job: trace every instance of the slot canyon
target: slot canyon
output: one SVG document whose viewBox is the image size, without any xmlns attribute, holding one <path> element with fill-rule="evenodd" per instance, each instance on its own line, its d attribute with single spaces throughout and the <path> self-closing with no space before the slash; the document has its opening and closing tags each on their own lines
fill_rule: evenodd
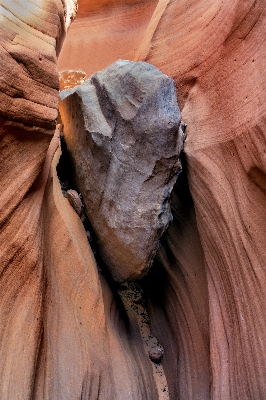
<svg viewBox="0 0 266 400">
<path fill-rule="evenodd" d="M 266 103 L 266 2 L 262 0 L 0 0 L 0 209 L 0 400 L 262 400 L 266 399 Z"/>
</svg>

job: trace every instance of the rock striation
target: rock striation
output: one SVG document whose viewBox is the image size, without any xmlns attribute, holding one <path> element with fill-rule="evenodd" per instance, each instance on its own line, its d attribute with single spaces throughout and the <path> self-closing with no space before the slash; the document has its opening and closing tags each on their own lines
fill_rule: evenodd
<svg viewBox="0 0 266 400">
<path fill-rule="evenodd" d="M 78 0 L 78 13 L 77 17 L 70 28 L 58 60 L 59 70 L 65 70 L 69 69 L 86 71 L 88 78 L 94 73 L 105 68 L 119 59 L 133 60 L 136 52 L 142 40 L 150 20 L 158 2 L 157 0 L 117 0 L 113 1 L 107 0 Z"/>
<path fill-rule="evenodd" d="M 265 399 L 266 339 L 266 266 L 265 238 L 266 180 L 265 143 L 266 121 L 265 15 L 266 5 L 264 0 L 228 0 L 212 2 L 205 0 L 161 0 L 79 1 L 81 16 L 74 23 L 61 59 L 63 69 L 82 68 L 89 76 L 119 58 L 147 61 L 175 80 L 182 116 L 188 125 L 187 138 L 182 158 L 183 170 L 174 188 L 171 206 L 173 219 L 153 266 L 146 277 L 139 282 L 147 303 L 152 332 L 164 350 L 163 362 L 156 364 L 149 359 L 135 314 L 142 311 L 138 296 L 133 312 L 100 275 L 81 220 L 61 191 L 56 168 L 60 156 L 58 131 L 49 146 L 56 122 L 58 80 L 56 62 L 67 27 L 72 18 L 76 2 L 56 0 L 0 0 L 1 25 L 0 108 L 0 150 L 1 154 L 0 183 L 0 399 L 57 399 L 174 400 Z M 159 390 L 153 371 L 163 366 L 169 390 Z"/>
<path fill-rule="evenodd" d="M 25 399 L 32 398 L 39 347 L 43 330 L 43 304 L 45 280 L 44 255 L 43 226 L 42 213 L 45 189 L 53 156 L 59 144 L 59 131 L 54 135 L 58 110 L 58 94 L 59 82 L 57 68 L 57 57 L 67 30 L 67 17 L 74 18 L 76 7 L 76 0 L 63 1 L 59 0 L 37 1 L 9 1 L 1 0 L 0 5 L 0 158 L 0 179 L 1 183 L 0 200 L 0 316 L 1 323 L 0 332 L 0 399 Z"/>
<path fill-rule="evenodd" d="M 58 90 L 57 57 L 69 22 L 73 16 L 76 2 L 56 0 L 30 1 L 0 1 L 1 25 L 1 70 L 0 151 L 1 155 L 0 178 L 1 183 L 0 208 L 0 399 L 71 399 L 75 398 L 94 399 L 144 399 L 154 400 L 159 398 L 153 375 L 152 364 L 145 353 L 137 322 L 130 314 L 124 322 L 125 310 L 120 306 L 106 282 L 99 278 L 97 267 L 86 233 L 79 217 L 62 193 L 58 179 L 56 167 L 60 156 L 59 141 L 60 133 L 55 127 L 57 114 Z"/>
<path fill-rule="evenodd" d="M 57 68 L 57 60 L 68 25 L 67 19 L 74 18 L 76 12 L 77 0 L 57 1 L 48 0 L 43 6 L 34 3 L 20 4 L 14 1 L 1 1 L 1 5 L 0 66 L 0 127 L 12 126 L 33 131 L 46 132 L 52 134 L 55 129 L 57 115 L 59 82 Z"/>
<path fill-rule="evenodd" d="M 193 1 L 160 0 L 135 58 L 155 65 L 164 73 L 172 77 L 176 82 L 182 116 L 188 125 L 186 142 L 184 152 L 186 156 L 188 181 L 192 202 L 184 198 L 184 190 L 179 190 L 174 198 L 174 222 L 170 228 L 167 243 L 160 254 L 163 266 L 157 278 L 161 283 L 160 288 L 164 295 L 160 307 L 151 306 L 153 329 L 162 346 L 172 343 L 173 349 L 170 353 L 165 352 L 164 362 L 171 400 L 178 398 L 203 399 L 257 399 L 266 397 L 266 383 L 262 372 L 266 367 L 266 310 L 265 306 L 266 286 L 266 253 L 265 249 L 266 225 L 265 179 L 266 83 L 265 48 L 261 42 L 266 33 L 265 15 L 266 5 L 264 0 L 209 2 L 205 0 Z M 155 280 L 151 280 L 147 286 L 153 291 Z M 170 326 L 168 333 L 166 327 L 169 322 Z"/>
<path fill-rule="evenodd" d="M 114 279 L 119 282 L 137 279 L 147 273 L 158 249 L 161 237 L 169 225 L 172 218 L 170 207 L 170 196 L 181 167 L 179 156 L 183 148 L 184 134 L 180 126 L 181 116 L 177 102 L 175 85 L 173 80 L 160 72 L 157 68 L 147 63 L 119 60 L 104 70 L 95 74 L 87 81 L 71 90 L 61 92 L 60 112 L 64 129 L 64 136 L 73 164 L 76 184 L 83 197 L 86 208 L 86 213 L 97 237 L 99 253 Z"/>
</svg>

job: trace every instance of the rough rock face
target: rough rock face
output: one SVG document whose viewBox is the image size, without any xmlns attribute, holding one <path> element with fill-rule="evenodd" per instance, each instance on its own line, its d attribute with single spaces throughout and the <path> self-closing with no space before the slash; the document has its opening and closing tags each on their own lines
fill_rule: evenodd
<svg viewBox="0 0 266 400">
<path fill-rule="evenodd" d="M 64 127 L 64 137 L 74 165 L 76 183 L 83 196 L 86 207 L 86 212 L 98 240 L 98 246 L 100 254 L 115 280 L 119 282 L 139 278 L 149 270 L 159 245 L 159 241 L 172 218 L 170 207 L 170 195 L 178 174 L 181 170 L 179 156 L 183 146 L 184 135 L 179 126 L 181 117 L 177 102 L 175 85 L 172 79 L 164 75 L 156 68 L 146 63 L 135 63 L 120 60 L 101 72 L 95 74 L 82 85 L 68 91 L 61 92 L 60 113 Z"/>
</svg>

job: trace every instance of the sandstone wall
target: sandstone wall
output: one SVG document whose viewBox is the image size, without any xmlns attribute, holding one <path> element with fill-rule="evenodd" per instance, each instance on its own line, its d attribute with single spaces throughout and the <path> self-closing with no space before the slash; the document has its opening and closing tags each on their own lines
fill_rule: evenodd
<svg viewBox="0 0 266 400">
<path fill-rule="evenodd" d="M 265 312 L 265 150 L 265 1 L 226 0 L 222 2 L 206 0 L 158 0 L 160 1 L 134 2 L 90 3 L 80 1 L 80 12 L 59 60 L 59 67 L 84 69 L 89 75 L 119 58 L 148 61 L 175 80 L 183 119 L 188 125 L 183 160 L 185 171 L 176 186 L 172 204 L 174 219 L 154 267 L 142 283 L 147 295 L 153 332 L 164 348 L 163 366 L 168 383 L 170 399 L 265 399 L 265 372 L 266 317 Z M 56 172 L 60 150 L 53 156 L 58 147 L 59 132 L 51 139 L 56 126 L 58 83 L 56 60 L 71 16 L 75 9 L 74 3 L 57 1 L 0 1 L 1 56 L 0 67 L 0 147 L 1 151 L 0 236 L 1 249 L 0 278 L 0 399 L 74 399 L 167 399 L 157 389 L 152 365 L 147 357 L 134 313 L 126 310 L 115 290 L 100 277 L 82 223 L 61 192 Z"/>
</svg>

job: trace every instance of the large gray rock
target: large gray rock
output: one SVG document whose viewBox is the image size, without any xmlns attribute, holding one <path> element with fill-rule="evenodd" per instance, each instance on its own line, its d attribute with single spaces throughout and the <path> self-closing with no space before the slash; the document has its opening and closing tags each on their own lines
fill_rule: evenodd
<svg viewBox="0 0 266 400">
<path fill-rule="evenodd" d="M 169 198 L 178 174 L 181 169 L 179 154 L 183 147 L 184 136 L 180 124 L 180 111 L 177 103 L 175 83 L 171 78 L 164 75 L 155 67 L 147 63 L 125 61 L 119 60 L 104 70 L 95 74 L 81 85 L 69 90 L 61 92 L 60 111 L 64 128 L 64 136 L 74 165 L 76 184 L 83 197 L 87 214 L 98 240 L 99 252 L 114 280 L 121 282 L 127 280 L 134 280 L 144 275 L 150 267 L 159 245 L 159 240 L 171 221 Z"/>
</svg>

